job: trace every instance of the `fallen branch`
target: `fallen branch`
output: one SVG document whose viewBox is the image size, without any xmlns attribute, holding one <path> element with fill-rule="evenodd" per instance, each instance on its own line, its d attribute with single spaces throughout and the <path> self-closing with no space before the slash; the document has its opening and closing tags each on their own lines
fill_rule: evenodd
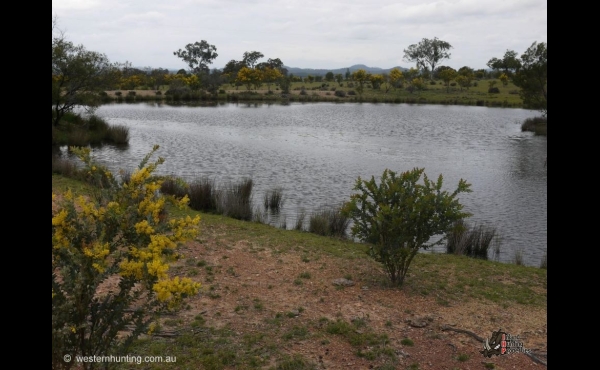
<svg viewBox="0 0 600 370">
<path fill-rule="evenodd" d="M 462 329 L 454 328 L 448 325 L 443 325 L 441 328 L 442 331 L 452 331 L 469 335 L 474 338 L 480 342 L 485 342 L 485 339 L 470 331 Z M 529 357 L 535 362 L 542 365 L 547 366 L 547 363 L 537 357 L 532 353 L 528 352 L 522 352 Z"/>
</svg>

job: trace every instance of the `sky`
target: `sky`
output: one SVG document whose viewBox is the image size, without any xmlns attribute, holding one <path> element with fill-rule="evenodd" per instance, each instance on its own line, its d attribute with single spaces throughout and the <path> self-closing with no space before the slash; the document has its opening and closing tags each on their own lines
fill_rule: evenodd
<svg viewBox="0 0 600 370">
<path fill-rule="evenodd" d="M 288 67 L 323 69 L 346 68 L 356 64 L 387 69 L 397 66 L 407 68 L 415 67 L 415 63 L 407 61 L 404 57 L 404 49 L 425 39 L 441 39 L 452 45 L 449 58 L 438 64 L 458 69 L 465 66 L 475 69 L 487 69 L 487 62 L 492 58 L 502 58 L 507 50 L 517 51 L 519 57 L 534 42 L 547 42 L 547 0 L 342 0 L 70 0 L 52 0 L 52 14 L 66 39 L 89 50 L 105 54 L 111 62 L 128 63 L 137 68 L 166 68 L 170 70 L 188 69 L 188 65 L 173 53 L 189 44 L 204 40 L 216 47 L 217 56 L 209 68 L 222 68 L 231 60 L 242 60 L 244 52 L 259 51 L 265 56 L 257 62 L 278 58 Z"/>
</svg>

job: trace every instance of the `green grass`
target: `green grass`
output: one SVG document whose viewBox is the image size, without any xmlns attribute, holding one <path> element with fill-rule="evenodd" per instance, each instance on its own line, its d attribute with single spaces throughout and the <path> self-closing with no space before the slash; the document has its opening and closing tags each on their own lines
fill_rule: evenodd
<svg viewBox="0 0 600 370">
<path fill-rule="evenodd" d="M 445 254 L 421 253 L 413 260 L 402 288 L 410 293 L 426 295 L 434 291 L 441 302 L 458 302 L 468 299 L 485 299 L 494 303 L 531 305 L 538 307 L 546 307 L 547 293 L 547 269 L 469 258 L 469 257 Z M 301 245 L 304 249 L 303 254 L 306 258 L 306 252 L 317 255 L 321 253 L 349 260 L 370 260 L 367 255 L 367 245 L 295 230 L 284 230 L 268 225 L 237 220 L 224 216 L 198 212 L 188 209 L 169 208 L 169 213 L 176 217 L 200 214 L 203 228 L 221 230 L 221 244 L 230 246 L 240 240 L 245 240 L 254 245 L 258 245 L 278 253 L 288 253 Z M 70 187 L 75 194 L 84 194 L 90 191 L 91 187 L 81 182 L 58 175 L 52 175 L 52 191 L 64 191 Z M 382 285 L 390 285 L 386 276 L 376 274 L 372 277 Z M 298 284 L 302 283 L 301 279 L 296 279 Z M 205 264 L 200 260 L 199 265 Z"/>
<path fill-rule="evenodd" d="M 547 293 L 547 269 L 483 260 L 449 254 L 419 253 L 410 266 L 402 289 L 414 294 L 428 294 L 433 291 L 442 302 L 458 302 L 468 299 L 484 299 L 495 303 L 532 305 L 538 307 L 546 307 Z M 303 256 L 308 252 L 317 255 L 321 253 L 349 260 L 370 260 L 366 253 L 369 246 L 351 241 L 327 237 L 295 230 L 284 230 L 268 225 L 232 219 L 224 216 L 198 212 L 190 209 L 181 210 L 176 208 L 170 208 L 169 213 L 176 217 L 200 214 L 203 228 L 221 230 L 221 244 L 230 246 L 240 240 L 245 240 L 254 245 L 258 245 L 278 253 L 288 253 L 300 245 L 304 247 Z M 70 187 L 75 194 L 85 194 L 92 188 L 81 182 L 58 175 L 52 175 L 52 191 L 64 191 Z M 373 278 L 381 285 L 389 285 L 386 275 L 374 274 Z M 298 285 L 302 283 L 301 279 L 296 279 Z"/>
<path fill-rule="evenodd" d="M 402 103 L 417 104 L 468 105 L 521 108 L 523 104 L 518 93 L 520 89 L 510 82 L 505 86 L 497 79 L 474 80 L 478 85 L 462 89 L 458 86 L 452 86 L 448 89 L 440 80 L 436 80 L 436 85 L 431 85 L 426 79 L 425 90 L 411 93 L 406 88 L 389 89 L 387 93 L 383 87 L 378 90 L 365 86 L 362 96 L 357 93 L 356 84 L 353 88 L 348 86 L 348 81 L 343 81 L 341 87 L 337 82 L 291 82 L 290 94 L 286 99 L 280 96 L 281 90 L 277 90 L 276 86 L 271 86 L 273 94 L 267 94 L 267 88 L 266 84 L 261 87 L 258 92 L 241 87 L 237 90 L 229 84 L 224 84 L 219 88 L 229 92 L 225 94 L 219 94 L 215 96 L 197 94 L 180 100 L 197 101 L 203 104 L 207 104 L 207 100 L 241 101 L 260 102 L 296 101 L 313 102 L 325 101 L 344 102 Z M 136 96 L 134 101 L 157 100 L 173 101 L 173 98 L 166 95 L 147 97 Z M 499 88 L 499 93 L 488 93 L 489 81 L 497 81 L 495 87 Z M 345 91 L 345 97 L 339 97 L 335 96 L 335 91 Z M 304 86 L 305 95 L 297 95 Z M 320 92 L 323 83 L 329 84 Z M 317 91 L 328 95 L 318 96 Z M 355 95 L 348 94 L 349 91 L 356 91 Z M 107 100 L 116 100 L 114 97 Z"/>
<path fill-rule="evenodd" d="M 405 338 L 401 340 L 401 344 L 407 346 L 414 346 L 414 344 L 413 340 L 412 340 L 408 338 Z"/>
</svg>

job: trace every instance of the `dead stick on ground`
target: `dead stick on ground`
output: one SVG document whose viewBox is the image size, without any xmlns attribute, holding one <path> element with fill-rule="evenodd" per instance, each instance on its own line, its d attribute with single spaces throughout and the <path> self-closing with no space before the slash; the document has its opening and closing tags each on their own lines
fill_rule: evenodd
<svg viewBox="0 0 600 370">
<path fill-rule="evenodd" d="M 445 325 L 441 327 L 442 332 L 443 331 L 452 331 L 467 334 L 479 341 L 483 343 L 485 339 L 472 332 L 467 330 L 454 328 L 447 325 Z M 547 366 L 547 363 L 543 361 L 531 353 L 525 352 L 524 352 L 527 356 L 531 358 L 534 362 Z"/>
</svg>

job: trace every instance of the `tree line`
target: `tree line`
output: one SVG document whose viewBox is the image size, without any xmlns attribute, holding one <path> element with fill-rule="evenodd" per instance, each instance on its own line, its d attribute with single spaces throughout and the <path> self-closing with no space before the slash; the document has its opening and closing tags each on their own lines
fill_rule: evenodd
<svg viewBox="0 0 600 370">
<path fill-rule="evenodd" d="M 209 68 L 218 55 L 217 47 L 204 40 L 188 44 L 172 53 L 188 65 L 188 69 L 181 69 L 175 74 L 164 68 L 135 68 L 129 63 L 111 63 L 103 53 L 88 50 L 82 45 L 76 45 L 69 41 L 57 26 L 57 19 L 52 19 L 52 123 L 56 127 L 66 112 L 71 112 L 76 105 L 92 110 L 100 104 L 100 93 L 106 90 L 122 89 L 133 90 L 140 86 L 157 90 L 167 84 L 172 93 L 203 90 L 210 94 L 216 94 L 223 85 L 229 85 L 237 89 L 242 86 L 249 90 L 257 90 L 265 84 L 270 92 L 272 85 L 276 85 L 283 94 L 288 94 L 292 82 L 336 82 L 341 85 L 343 81 L 352 81 L 358 94 L 362 94 L 365 86 L 387 93 L 391 89 L 405 88 L 410 92 L 425 89 L 426 80 L 441 80 L 448 88 L 453 81 L 462 88 L 468 88 L 477 79 L 496 77 L 506 84 L 510 79 L 520 90 L 520 95 L 526 107 L 540 110 L 543 116 L 547 116 L 547 43 L 535 42 L 519 57 L 515 50 L 507 50 L 502 58 L 492 57 L 486 65 L 493 71 L 477 70 L 465 66 L 457 70 L 441 64 L 451 57 L 452 45 L 446 41 L 426 38 L 404 49 L 404 60 L 416 65 L 405 72 L 395 67 L 389 73 L 373 74 L 360 69 L 351 73 L 348 69 L 345 74 L 329 72 L 322 76 L 299 77 L 289 73 L 280 58 L 270 58 L 261 62 L 265 55 L 259 51 L 245 51 L 240 60 L 230 60 L 223 69 Z"/>
</svg>

